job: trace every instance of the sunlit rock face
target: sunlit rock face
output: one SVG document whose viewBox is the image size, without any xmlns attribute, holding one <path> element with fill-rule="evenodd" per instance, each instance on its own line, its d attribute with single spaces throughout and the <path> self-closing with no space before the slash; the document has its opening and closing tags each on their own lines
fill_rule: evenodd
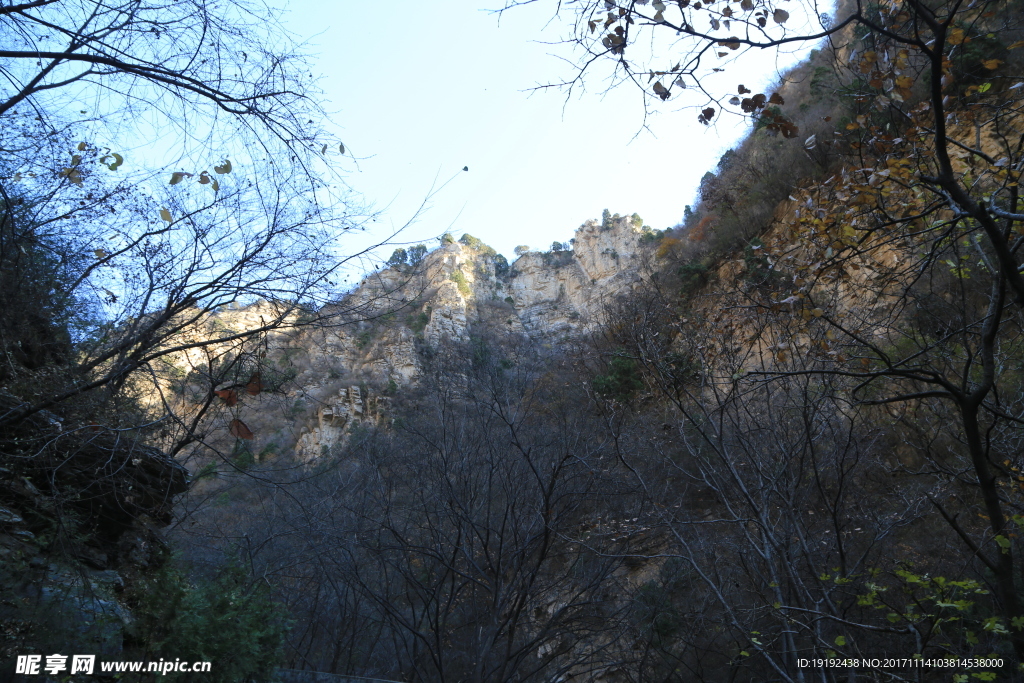
<svg viewBox="0 0 1024 683">
<path fill-rule="evenodd" d="M 349 368 L 402 384 L 410 381 L 419 373 L 418 347 L 441 348 L 445 343 L 468 341 L 477 327 L 492 327 L 557 343 L 582 332 L 602 317 L 603 308 L 610 299 L 636 285 L 647 272 L 642 228 L 624 218 L 606 222 L 588 221 L 578 228 L 569 249 L 543 252 L 531 251 L 520 256 L 511 266 L 506 266 L 502 257 L 472 238 L 444 243 L 416 264 L 388 268 L 367 276 L 350 295 L 349 301 L 380 318 L 336 329 L 325 342 L 326 347 Z"/>
<path fill-rule="evenodd" d="M 527 252 L 513 264 L 509 288 L 524 327 L 532 334 L 558 338 L 573 334 L 600 320 L 604 305 L 613 297 L 639 282 L 646 272 L 641 241 L 643 231 L 625 219 L 620 219 L 605 227 L 596 221 L 588 221 L 578 228 L 572 241 L 572 250 L 559 252 Z"/>
<path fill-rule="evenodd" d="M 305 328 L 278 341 L 280 348 L 290 348 L 294 358 L 277 358 L 278 365 L 295 369 L 286 397 L 296 434 L 295 450 L 307 463 L 342 448 L 359 425 L 384 419 L 386 398 L 414 383 L 429 355 L 493 333 L 531 337 L 553 347 L 571 340 L 602 320 L 604 307 L 615 295 L 625 292 L 646 276 L 644 240 L 641 228 L 624 218 L 604 222 L 588 221 L 577 230 L 571 244 L 554 251 L 524 253 L 511 266 L 495 251 L 469 235 L 458 241 L 448 239 L 413 263 L 399 263 L 368 275 L 335 306 L 343 312 L 335 323 Z"/>
</svg>

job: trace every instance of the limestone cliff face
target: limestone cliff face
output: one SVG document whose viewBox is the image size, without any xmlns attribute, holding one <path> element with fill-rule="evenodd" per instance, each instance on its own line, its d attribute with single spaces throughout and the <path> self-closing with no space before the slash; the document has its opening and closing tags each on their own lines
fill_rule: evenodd
<svg viewBox="0 0 1024 683">
<path fill-rule="evenodd" d="M 348 369 L 400 384 L 412 380 L 419 371 L 418 344 L 437 348 L 449 341 L 467 341 L 476 325 L 497 325 L 506 330 L 556 341 L 584 330 L 586 325 L 599 319 L 605 301 L 637 284 L 648 271 L 642 230 L 623 218 L 605 226 L 588 220 L 576 232 L 571 251 L 526 252 L 508 268 L 502 258 L 485 246 L 450 242 L 427 254 L 418 265 L 384 269 L 365 278 L 345 302 L 358 311 L 365 320 L 327 332 L 322 346 L 327 355 L 342 362 Z"/>
<path fill-rule="evenodd" d="M 296 451 L 309 461 L 343 443 L 354 425 L 379 418 L 380 391 L 394 390 L 415 380 L 425 353 L 452 343 L 469 341 L 475 330 L 488 327 L 560 343 L 583 331 L 600 319 L 604 301 L 636 284 L 646 274 L 643 230 L 623 218 L 603 225 L 589 220 L 576 231 L 571 250 L 525 253 L 509 267 L 502 256 L 475 240 L 448 241 L 416 263 L 385 269 L 367 276 L 342 304 L 359 322 L 303 332 L 293 343 L 309 355 L 305 370 L 296 377 L 290 398 L 310 397 L 317 408 L 297 440 Z M 348 380 L 339 387 L 339 377 Z M 361 391 L 356 381 L 367 387 Z"/>
<path fill-rule="evenodd" d="M 646 252 L 643 248 L 643 231 L 625 219 L 620 219 L 607 226 L 589 220 L 576 230 L 571 251 L 542 253 L 527 252 L 513 264 L 510 281 L 511 295 L 524 326 L 531 334 L 546 336 L 571 334 L 600 319 L 602 307 L 609 298 L 627 290 L 638 282 L 649 270 L 645 261 Z"/>
</svg>

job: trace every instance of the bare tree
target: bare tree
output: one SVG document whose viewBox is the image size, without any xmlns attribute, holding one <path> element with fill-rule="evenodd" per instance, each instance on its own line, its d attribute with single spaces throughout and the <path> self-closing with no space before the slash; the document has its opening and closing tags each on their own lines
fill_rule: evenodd
<svg viewBox="0 0 1024 683">
<path fill-rule="evenodd" d="M 264 567 L 304 625 L 294 633 L 293 667 L 414 680 L 548 680 L 561 675 L 590 675 L 630 667 L 633 656 L 620 639 L 630 580 L 619 551 L 628 545 L 615 522 L 635 514 L 636 498 L 622 481 L 605 439 L 566 384 L 571 376 L 549 370 L 532 344 L 477 340 L 467 347 L 454 343 L 429 361 L 430 372 L 389 409 L 395 425 L 355 429 L 348 445 L 303 473 L 308 481 L 283 493 L 261 488 L 262 506 L 275 512 L 257 526 L 243 524 L 257 565 Z M 214 510 L 209 533 L 226 533 Z"/>
</svg>

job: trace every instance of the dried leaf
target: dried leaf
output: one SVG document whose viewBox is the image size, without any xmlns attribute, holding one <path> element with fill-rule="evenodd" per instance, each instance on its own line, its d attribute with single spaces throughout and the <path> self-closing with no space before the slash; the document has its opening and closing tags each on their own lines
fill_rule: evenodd
<svg viewBox="0 0 1024 683">
<path fill-rule="evenodd" d="M 225 159 L 225 162 L 222 164 L 214 167 L 214 171 L 219 174 L 226 174 L 232 172 L 232 166 L 230 160 Z"/>
<path fill-rule="evenodd" d="M 170 213 L 166 208 L 162 208 L 159 212 L 160 218 L 165 221 L 169 223 L 173 221 L 173 219 Z"/>
<path fill-rule="evenodd" d="M 80 187 L 83 185 L 83 177 L 80 171 L 76 168 L 70 167 L 72 168 L 66 168 L 61 171 L 61 176 L 65 177 L 72 183 Z"/>
<path fill-rule="evenodd" d="M 256 373 L 251 376 L 246 386 L 246 390 L 249 395 L 256 396 L 263 390 L 260 373 Z"/>
<path fill-rule="evenodd" d="M 100 163 L 105 164 L 110 171 L 115 171 L 123 164 L 124 160 L 120 154 L 115 153 L 111 153 L 100 158 Z M 106 161 L 111 158 L 111 161 Z"/>
<path fill-rule="evenodd" d="M 985 68 L 989 70 L 995 70 L 1003 63 L 1002 60 L 996 59 L 990 59 L 982 61 L 982 63 Z"/>
<path fill-rule="evenodd" d="M 754 7 L 752 0 L 741 0 L 741 9 L 744 11 L 753 11 Z"/>
<path fill-rule="evenodd" d="M 784 24 L 789 18 L 789 13 L 784 10 L 780 9 L 776 9 L 773 14 L 773 20 L 778 24 Z"/>
<path fill-rule="evenodd" d="M 777 92 L 772 94 L 768 100 L 769 104 L 781 105 L 785 104 L 784 98 Z"/>
<path fill-rule="evenodd" d="M 193 174 L 185 172 L 180 171 L 172 173 L 169 183 L 171 185 L 175 185 L 179 183 L 186 177 L 193 178 Z"/>
<path fill-rule="evenodd" d="M 213 393 L 223 400 L 228 407 L 232 407 L 236 405 L 238 401 L 237 391 L 230 389 L 215 390 Z"/>
<path fill-rule="evenodd" d="M 252 440 L 254 436 L 253 432 L 241 420 L 233 419 L 229 424 L 229 431 L 231 435 L 244 440 Z"/>
</svg>

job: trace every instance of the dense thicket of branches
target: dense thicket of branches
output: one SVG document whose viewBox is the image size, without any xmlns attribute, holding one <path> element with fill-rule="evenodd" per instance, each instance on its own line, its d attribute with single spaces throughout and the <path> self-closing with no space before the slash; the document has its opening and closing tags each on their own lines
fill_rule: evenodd
<svg viewBox="0 0 1024 683">
<path fill-rule="evenodd" d="M 345 148 L 329 136 L 306 57 L 295 47 L 268 6 L 250 2 L 43 0 L 0 5 L 0 386 L 0 506 L 5 526 L 2 611 L 5 633 L 17 634 L 0 655 L 5 659 L 19 647 L 37 649 L 53 623 L 87 625 L 93 618 L 76 598 L 55 609 L 44 575 L 28 575 L 30 561 L 81 576 L 91 570 L 115 568 L 128 577 L 141 567 L 153 570 L 167 559 L 155 528 L 168 522 L 173 499 L 186 488 L 186 471 L 172 456 L 202 436 L 203 416 L 223 403 L 213 391 L 232 385 L 244 364 L 248 383 L 258 387 L 259 346 L 270 331 L 309 322 L 326 300 L 335 298 L 337 273 L 352 256 L 340 239 L 362 221 L 335 167 Z M 166 371 L 189 354 L 207 359 L 203 401 L 186 413 L 152 392 L 164 386 Z M 246 320 L 232 327 L 215 325 L 216 314 L 227 306 L 254 306 Z M 275 659 L 260 655 L 221 675 L 254 675 Z M 176 573 L 168 591 L 177 594 L 188 577 Z M 197 614 L 202 600 L 190 594 L 184 601 Z M 78 590 L 76 582 L 60 580 L 57 591 Z M 178 614 L 174 623 L 196 626 Z M 195 635 L 177 633 L 179 644 Z M 148 551 L 132 549 L 132 537 Z"/>
</svg>

